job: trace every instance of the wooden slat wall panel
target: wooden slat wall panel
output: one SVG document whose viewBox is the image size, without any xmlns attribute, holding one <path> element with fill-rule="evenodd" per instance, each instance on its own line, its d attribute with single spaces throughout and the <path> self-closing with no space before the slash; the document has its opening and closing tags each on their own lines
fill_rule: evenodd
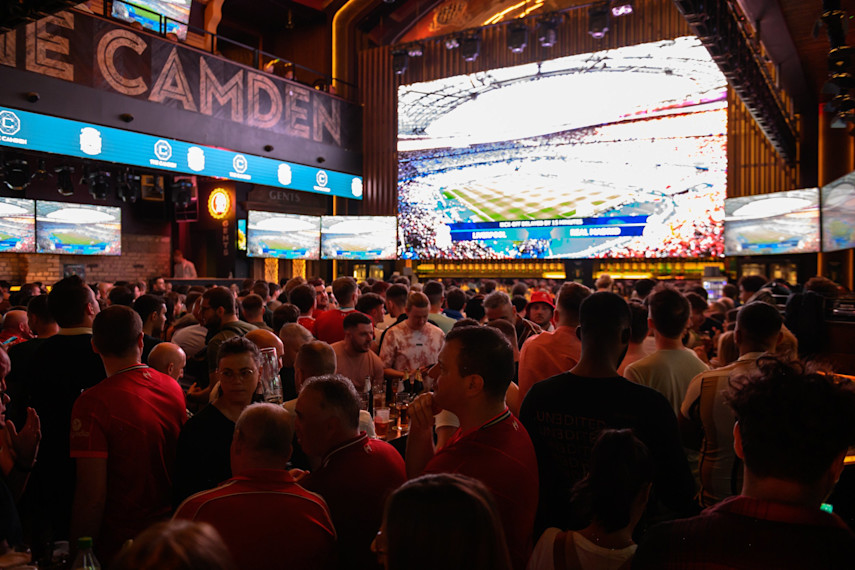
<svg viewBox="0 0 855 570">
<path fill-rule="evenodd" d="M 397 154 L 397 92 L 398 76 L 393 73 L 391 63 L 391 55 L 387 48 L 363 51 L 360 55 L 359 75 L 358 80 L 361 92 L 361 100 L 364 106 L 363 117 L 363 168 L 364 190 L 362 210 L 363 215 L 392 215 L 396 214 Z"/>
<path fill-rule="evenodd" d="M 761 130 L 739 97 L 729 87 L 728 92 L 728 160 L 727 193 L 729 198 L 796 189 L 800 187 L 798 162 L 791 166 L 781 159 Z"/>
<path fill-rule="evenodd" d="M 464 62 L 458 50 L 447 50 L 442 41 L 423 41 L 424 57 L 410 58 L 408 70 L 402 75 L 394 75 L 391 66 L 391 45 L 360 52 L 359 63 L 360 100 L 364 105 L 364 178 L 365 192 L 363 212 L 376 215 L 392 215 L 396 213 L 397 171 L 396 147 L 397 129 L 396 89 L 401 85 L 572 55 L 691 35 L 691 31 L 671 0 L 640 0 L 635 3 L 635 15 L 611 19 L 611 29 L 603 40 L 595 40 L 588 33 L 588 16 L 586 8 L 567 12 L 558 30 L 558 42 L 551 48 L 544 48 L 538 43 L 531 25 L 529 45 L 522 54 L 514 54 L 507 47 L 508 26 L 499 26 L 482 29 L 481 54 L 475 62 Z M 738 97 L 729 88 L 728 155 L 728 196 L 736 196 L 798 188 L 798 168 L 787 166 L 777 155 Z"/>
</svg>

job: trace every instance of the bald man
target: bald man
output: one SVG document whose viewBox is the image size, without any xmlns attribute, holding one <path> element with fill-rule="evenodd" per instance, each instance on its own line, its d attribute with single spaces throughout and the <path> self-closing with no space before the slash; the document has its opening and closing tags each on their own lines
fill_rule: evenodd
<svg viewBox="0 0 855 570">
<path fill-rule="evenodd" d="M 216 528 L 235 559 L 239 568 L 266 568 L 271 570 L 310 569 L 327 570 L 335 568 L 336 534 L 327 505 L 321 497 L 300 487 L 286 469 L 292 451 L 292 429 L 290 415 L 280 407 L 270 404 L 254 404 L 246 408 L 237 420 L 230 450 L 230 460 L 233 477 L 217 488 L 198 493 L 185 501 L 178 509 L 174 518 L 206 522 Z"/>
<path fill-rule="evenodd" d="M 283 372 L 283 365 L 284 345 L 281 339 L 269 329 L 259 329 L 247 333 L 246 338 L 256 344 L 260 350 L 267 348 L 271 348 L 275 349 L 277 358 L 277 373 L 280 377 L 280 383 L 283 388 L 283 399 L 289 399 L 296 393 L 293 389 L 293 385 L 290 383 L 286 389 L 285 381 L 292 381 L 293 377 L 288 375 Z"/>
<path fill-rule="evenodd" d="M 0 344 L 8 346 L 17 344 L 33 338 L 28 322 L 27 312 L 23 310 L 10 310 L 5 314 L 0 332 Z"/>
<path fill-rule="evenodd" d="M 282 365 L 282 360 L 284 353 L 284 342 L 275 334 L 269 330 L 259 328 L 249 332 L 244 336 L 257 345 L 259 349 L 270 348 L 275 348 L 280 369 Z"/>
<path fill-rule="evenodd" d="M 279 336 L 283 344 L 284 350 L 282 358 L 282 368 L 280 374 L 282 381 L 284 400 L 289 400 L 296 399 L 297 393 L 295 378 L 294 365 L 297 353 L 303 345 L 315 339 L 308 329 L 296 323 L 287 323 L 280 328 Z"/>
<path fill-rule="evenodd" d="M 151 351 L 148 358 L 148 365 L 152 368 L 175 379 L 180 384 L 184 374 L 184 368 L 186 364 L 186 355 L 183 349 L 175 343 L 169 342 L 163 342 L 156 345 Z"/>
</svg>

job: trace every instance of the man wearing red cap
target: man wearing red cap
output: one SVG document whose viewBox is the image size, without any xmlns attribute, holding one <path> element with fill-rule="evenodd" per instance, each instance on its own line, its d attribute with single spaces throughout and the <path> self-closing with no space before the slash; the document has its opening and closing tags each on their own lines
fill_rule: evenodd
<svg viewBox="0 0 855 570">
<path fill-rule="evenodd" d="M 551 295 L 544 291 L 533 291 L 530 300 L 526 306 L 526 318 L 540 326 L 546 332 L 550 332 L 555 330 L 552 320 L 555 308 Z"/>
</svg>

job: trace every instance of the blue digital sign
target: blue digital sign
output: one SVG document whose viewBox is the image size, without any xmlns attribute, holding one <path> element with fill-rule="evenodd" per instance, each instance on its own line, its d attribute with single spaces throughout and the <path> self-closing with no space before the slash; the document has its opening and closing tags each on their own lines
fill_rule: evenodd
<svg viewBox="0 0 855 570">
<path fill-rule="evenodd" d="M 354 199 L 362 199 L 363 190 L 361 177 L 238 152 L 85 123 L 0 107 L 0 145 L 12 147 L 188 174 L 235 180 Z"/>
<path fill-rule="evenodd" d="M 515 220 L 492 222 L 464 222 L 447 224 L 450 233 L 445 237 L 451 243 L 473 241 L 487 246 L 495 251 L 511 252 L 516 258 L 574 258 L 591 257 L 606 249 L 616 247 L 630 239 L 643 236 L 649 219 L 649 215 L 619 215 L 585 218 Z"/>
</svg>

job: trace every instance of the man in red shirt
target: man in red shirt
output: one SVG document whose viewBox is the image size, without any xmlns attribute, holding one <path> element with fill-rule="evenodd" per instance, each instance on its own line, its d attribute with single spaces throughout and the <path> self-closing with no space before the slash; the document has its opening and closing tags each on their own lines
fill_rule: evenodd
<svg viewBox="0 0 855 570">
<path fill-rule="evenodd" d="M 3 316 L 2 323 L 2 329 L 0 329 L 0 344 L 8 345 L 12 345 L 20 343 L 30 339 L 33 337 L 31 330 L 28 324 L 27 312 L 22 310 L 10 310 Z"/>
<path fill-rule="evenodd" d="M 71 419 L 70 454 L 76 461 L 77 476 L 72 515 L 71 537 L 75 539 L 81 536 L 92 536 L 99 558 L 108 564 L 124 542 L 159 520 L 167 518 L 171 509 L 171 479 L 178 436 L 186 417 L 184 395 L 179 385 L 171 378 L 140 363 L 143 341 L 142 322 L 138 314 L 130 308 L 118 305 L 107 308 L 95 317 L 92 329 L 92 346 L 103 362 L 107 378 L 81 394 L 74 403 Z"/>
<path fill-rule="evenodd" d="M 344 276 L 335 280 L 332 285 L 333 295 L 338 302 L 340 308 L 334 308 L 324 311 L 315 313 L 315 320 L 313 333 L 316 338 L 329 344 L 343 340 L 345 335 L 343 325 L 344 318 L 355 310 L 355 305 L 358 298 L 358 289 L 356 281 L 352 277 Z"/>
<path fill-rule="evenodd" d="M 302 284 L 291 289 L 288 295 L 289 302 L 297 307 L 300 312 L 297 323 L 304 327 L 310 331 L 314 329 L 315 318 L 313 316 L 316 309 L 316 297 L 317 293 L 314 287 L 308 284 Z M 278 333 L 279 331 L 273 331 Z"/>
<path fill-rule="evenodd" d="M 296 428 L 298 440 L 306 454 L 322 458 L 319 467 L 299 481 L 302 486 L 323 496 L 327 502 L 338 534 L 339 560 L 346 563 L 348 568 L 377 568 L 377 560 L 369 548 L 381 523 L 386 496 L 406 480 L 404 461 L 399 452 L 387 443 L 369 438 L 365 432 L 359 430 L 359 397 L 348 379 L 340 375 L 327 375 L 310 379 L 301 390 L 296 407 Z"/>
<path fill-rule="evenodd" d="M 334 567 L 336 535 L 326 503 L 321 497 L 300 487 L 285 468 L 293 450 L 291 444 L 292 436 L 289 415 L 281 406 L 270 404 L 254 404 L 246 408 L 238 418 L 230 452 L 233 477 L 219 487 L 190 496 L 177 510 L 174 518 L 210 523 L 219 532 L 235 560 L 237 568 L 275 570 L 322 570 Z"/>
<path fill-rule="evenodd" d="M 410 406 L 411 420 L 406 456 L 407 476 L 414 477 L 426 473 L 460 473 L 480 480 L 491 490 L 498 504 L 513 565 L 516 570 L 524 569 L 531 553 L 533 528 L 538 500 L 538 470 L 534 448 L 524 427 L 510 412 L 505 404 L 505 394 L 514 372 L 512 347 L 499 331 L 490 327 L 461 327 L 449 333 L 436 365 L 430 373 L 436 378 L 435 392 L 420 395 Z M 435 452 L 432 434 L 434 415 L 443 409 L 453 412 L 460 419 L 460 426 L 445 446 Z"/>
</svg>

